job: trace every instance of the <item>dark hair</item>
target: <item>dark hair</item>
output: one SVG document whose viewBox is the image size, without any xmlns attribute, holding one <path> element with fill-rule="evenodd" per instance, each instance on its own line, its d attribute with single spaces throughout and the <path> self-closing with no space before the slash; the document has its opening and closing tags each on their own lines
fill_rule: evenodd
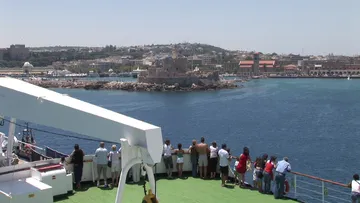
<svg viewBox="0 0 360 203">
<path fill-rule="evenodd" d="M 267 159 L 268 158 L 268 154 L 263 154 L 262 159 L 261 157 L 261 162 L 260 166 L 263 170 L 265 168 Z"/>
<path fill-rule="evenodd" d="M 205 138 L 203 137 L 202 136 L 200 141 L 202 142 L 205 142 Z"/>
<path fill-rule="evenodd" d="M 170 142 L 170 141 L 171 140 L 167 139 L 165 140 L 165 144 L 171 143 Z"/>
<path fill-rule="evenodd" d="M 213 140 L 212 145 L 213 147 L 217 147 L 217 143 L 214 141 Z"/>
<path fill-rule="evenodd" d="M 359 180 L 360 179 L 358 174 L 354 174 L 353 177 L 354 180 Z"/>
<path fill-rule="evenodd" d="M 77 144 L 75 144 L 74 147 L 75 150 L 79 150 L 79 145 Z"/>
<path fill-rule="evenodd" d="M 222 144 L 222 149 L 226 150 L 227 146 L 226 144 Z"/>
<path fill-rule="evenodd" d="M 271 156 L 270 158 L 270 162 L 272 162 L 276 161 L 277 157 L 275 156 Z"/>
<path fill-rule="evenodd" d="M 243 150 L 243 154 L 245 155 L 249 155 L 249 148 L 248 147 L 244 147 Z"/>
<path fill-rule="evenodd" d="M 256 168 L 257 167 L 261 167 L 262 163 L 262 158 L 261 157 L 257 157 L 255 163 Z"/>
<path fill-rule="evenodd" d="M 61 162 L 63 162 L 65 161 L 65 157 L 61 157 L 60 161 L 61 159 Z"/>
<path fill-rule="evenodd" d="M 178 145 L 178 149 L 181 150 L 182 148 L 182 144 L 180 142 Z"/>
</svg>

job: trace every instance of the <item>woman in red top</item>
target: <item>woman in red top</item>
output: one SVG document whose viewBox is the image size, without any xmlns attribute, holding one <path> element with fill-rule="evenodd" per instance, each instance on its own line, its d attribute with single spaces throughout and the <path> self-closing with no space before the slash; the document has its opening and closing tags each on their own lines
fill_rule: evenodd
<svg viewBox="0 0 360 203">
<path fill-rule="evenodd" d="M 266 163 L 264 171 L 264 193 L 270 193 L 271 183 L 271 182 L 273 179 L 273 171 L 276 166 L 275 164 L 276 158 L 275 156 L 271 156 L 270 160 Z"/>
<path fill-rule="evenodd" d="M 245 174 L 247 170 L 247 163 L 248 161 L 252 162 L 251 161 L 249 153 L 249 149 L 246 147 L 244 147 L 243 152 L 239 157 L 239 163 L 236 168 L 236 171 L 240 174 L 239 177 L 239 185 L 240 187 L 244 186 L 245 178 Z"/>
</svg>

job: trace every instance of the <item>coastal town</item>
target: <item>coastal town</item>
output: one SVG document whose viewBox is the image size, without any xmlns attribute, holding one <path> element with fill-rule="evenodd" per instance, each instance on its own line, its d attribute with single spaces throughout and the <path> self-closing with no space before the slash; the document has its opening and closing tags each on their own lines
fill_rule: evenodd
<svg viewBox="0 0 360 203">
<path fill-rule="evenodd" d="M 173 56 L 175 49 L 179 58 L 186 62 L 187 70 L 214 71 L 218 71 L 220 75 L 229 76 L 249 77 L 258 74 L 262 76 L 272 77 L 279 76 L 301 76 L 322 77 L 355 76 L 360 75 L 360 56 L 339 56 L 331 54 L 325 56 L 321 56 L 294 54 L 288 54 L 266 53 L 251 51 L 232 51 L 209 45 L 193 43 L 181 43 L 179 44 L 157 45 L 147 45 L 127 47 L 118 47 L 111 45 L 104 47 L 46 47 L 34 48 L 23 45 L 16 44 L 9 47 L 0 49 L 0 74 L 16 76 L 26 74 L 30 71 L 31 75 L 41 75 L 47 77 L 83 77 L 87 76 L 92 77 L 128 77 L 138 70 L 146 70 L 153 67 L 161 67 L 163 60 Z"/>
</svg>

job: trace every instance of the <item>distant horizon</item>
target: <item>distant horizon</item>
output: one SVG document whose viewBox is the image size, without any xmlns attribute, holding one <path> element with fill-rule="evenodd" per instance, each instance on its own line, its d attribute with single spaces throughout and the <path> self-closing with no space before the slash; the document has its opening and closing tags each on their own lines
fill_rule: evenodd
<svg viewBox="0 0 360 203">
<path fill-rule="evenodd" d="M 186 41 L 207 44 L 229 50 L 260 51 L 266 53 L 313 55 L 326 55 L 331 54 L 352 56 L 360 54 L 360 38 L 355 37 L 360 35 L 360 27 L 356 26 L 356 19 L 360 19 L 360 13 L 356 11 L 360 6 L 360 1 L 356 0 L 339 1 L 311 0 L 295 1 L 279 0 L 275 2 L 262 0 L 257 1 L 231 0 L 224 2 L 200 0 L 194 2 L 189 0 L 177 1 L 168 1 L 162 0 L 137 2 L 128 0 L 99 2 L 94 0 L 80 1 L 65 0 L 60 2 L 46 1 L 29 1 L 14 0 L 2 2 L 0 9 L 0 17 L 7 20 L 0 21 L 0 47 L 9 47 L 11 43 L 24 44 L 28 47 L 43 47 L 56 46 L 60 44 L 76 44 L 76 46 L 93 47 L 103 47 L 108 44 L 119 46 L 133 46 L 147 44 L 173 44 Z"/>
</svg>

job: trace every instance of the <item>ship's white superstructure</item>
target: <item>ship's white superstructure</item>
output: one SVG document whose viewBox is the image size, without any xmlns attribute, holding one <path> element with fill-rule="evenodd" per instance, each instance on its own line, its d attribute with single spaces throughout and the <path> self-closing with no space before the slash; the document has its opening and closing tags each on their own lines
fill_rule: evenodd
<svg viewBox="0 0 360 203">
<path fill-rule="evenodd" d="M 27 83 L 23 81 L 6 77 L 0 78 L 0 114 L 11 118 L 13 124 L 18 119 L 65 130 L 112 142 L 117 142 L 121 141 L 122 149 L 122 172 L 116 200 L 117 203 L 121 203 L 122 192 L 125 185 L 126 174 L 133 165 L 143 163 L 147 171 L 151 188 L 155 192 L 155 184 L 152 166 L 161 162 L 162 148 L 162 137 L 161 128 L 120 114 L 56 92 Z M 23 185 L 30 185 L 34 182 L 26 178 L 33 178 L 31 173 L 29 177 L 23 174 L 16 174 L 15 170 L 22 165 L 1 167 L 0 173 L 10 173 L 14 175 L 7 180 L 1 176 L 0 183 L 0 192 L 5 182 L 9 182 L 4 185 L 13 184 L 21 179 Z M 12 145 L 14 137 L 15 126 L 10 123 L 9 138 L 9 144 L 8 148 L 12 150 Z M 12 202 L 16 202 L 11 194 L 15 194 L 17 188 L 13 188 L 14 190 L 6 194 L 12 198 Z M 44 195 L 48 191 L 53 189 L 44 189 Z M 29 163 L 32 170 L 34 167 L 33 163 Z M 10 158 L 12 154 L 8 153 L 6 157 Z M 62 173 L 65 171 L 58 169 Z M 47 199 L 44 203 L 48 202 Z"/>
</svg>

